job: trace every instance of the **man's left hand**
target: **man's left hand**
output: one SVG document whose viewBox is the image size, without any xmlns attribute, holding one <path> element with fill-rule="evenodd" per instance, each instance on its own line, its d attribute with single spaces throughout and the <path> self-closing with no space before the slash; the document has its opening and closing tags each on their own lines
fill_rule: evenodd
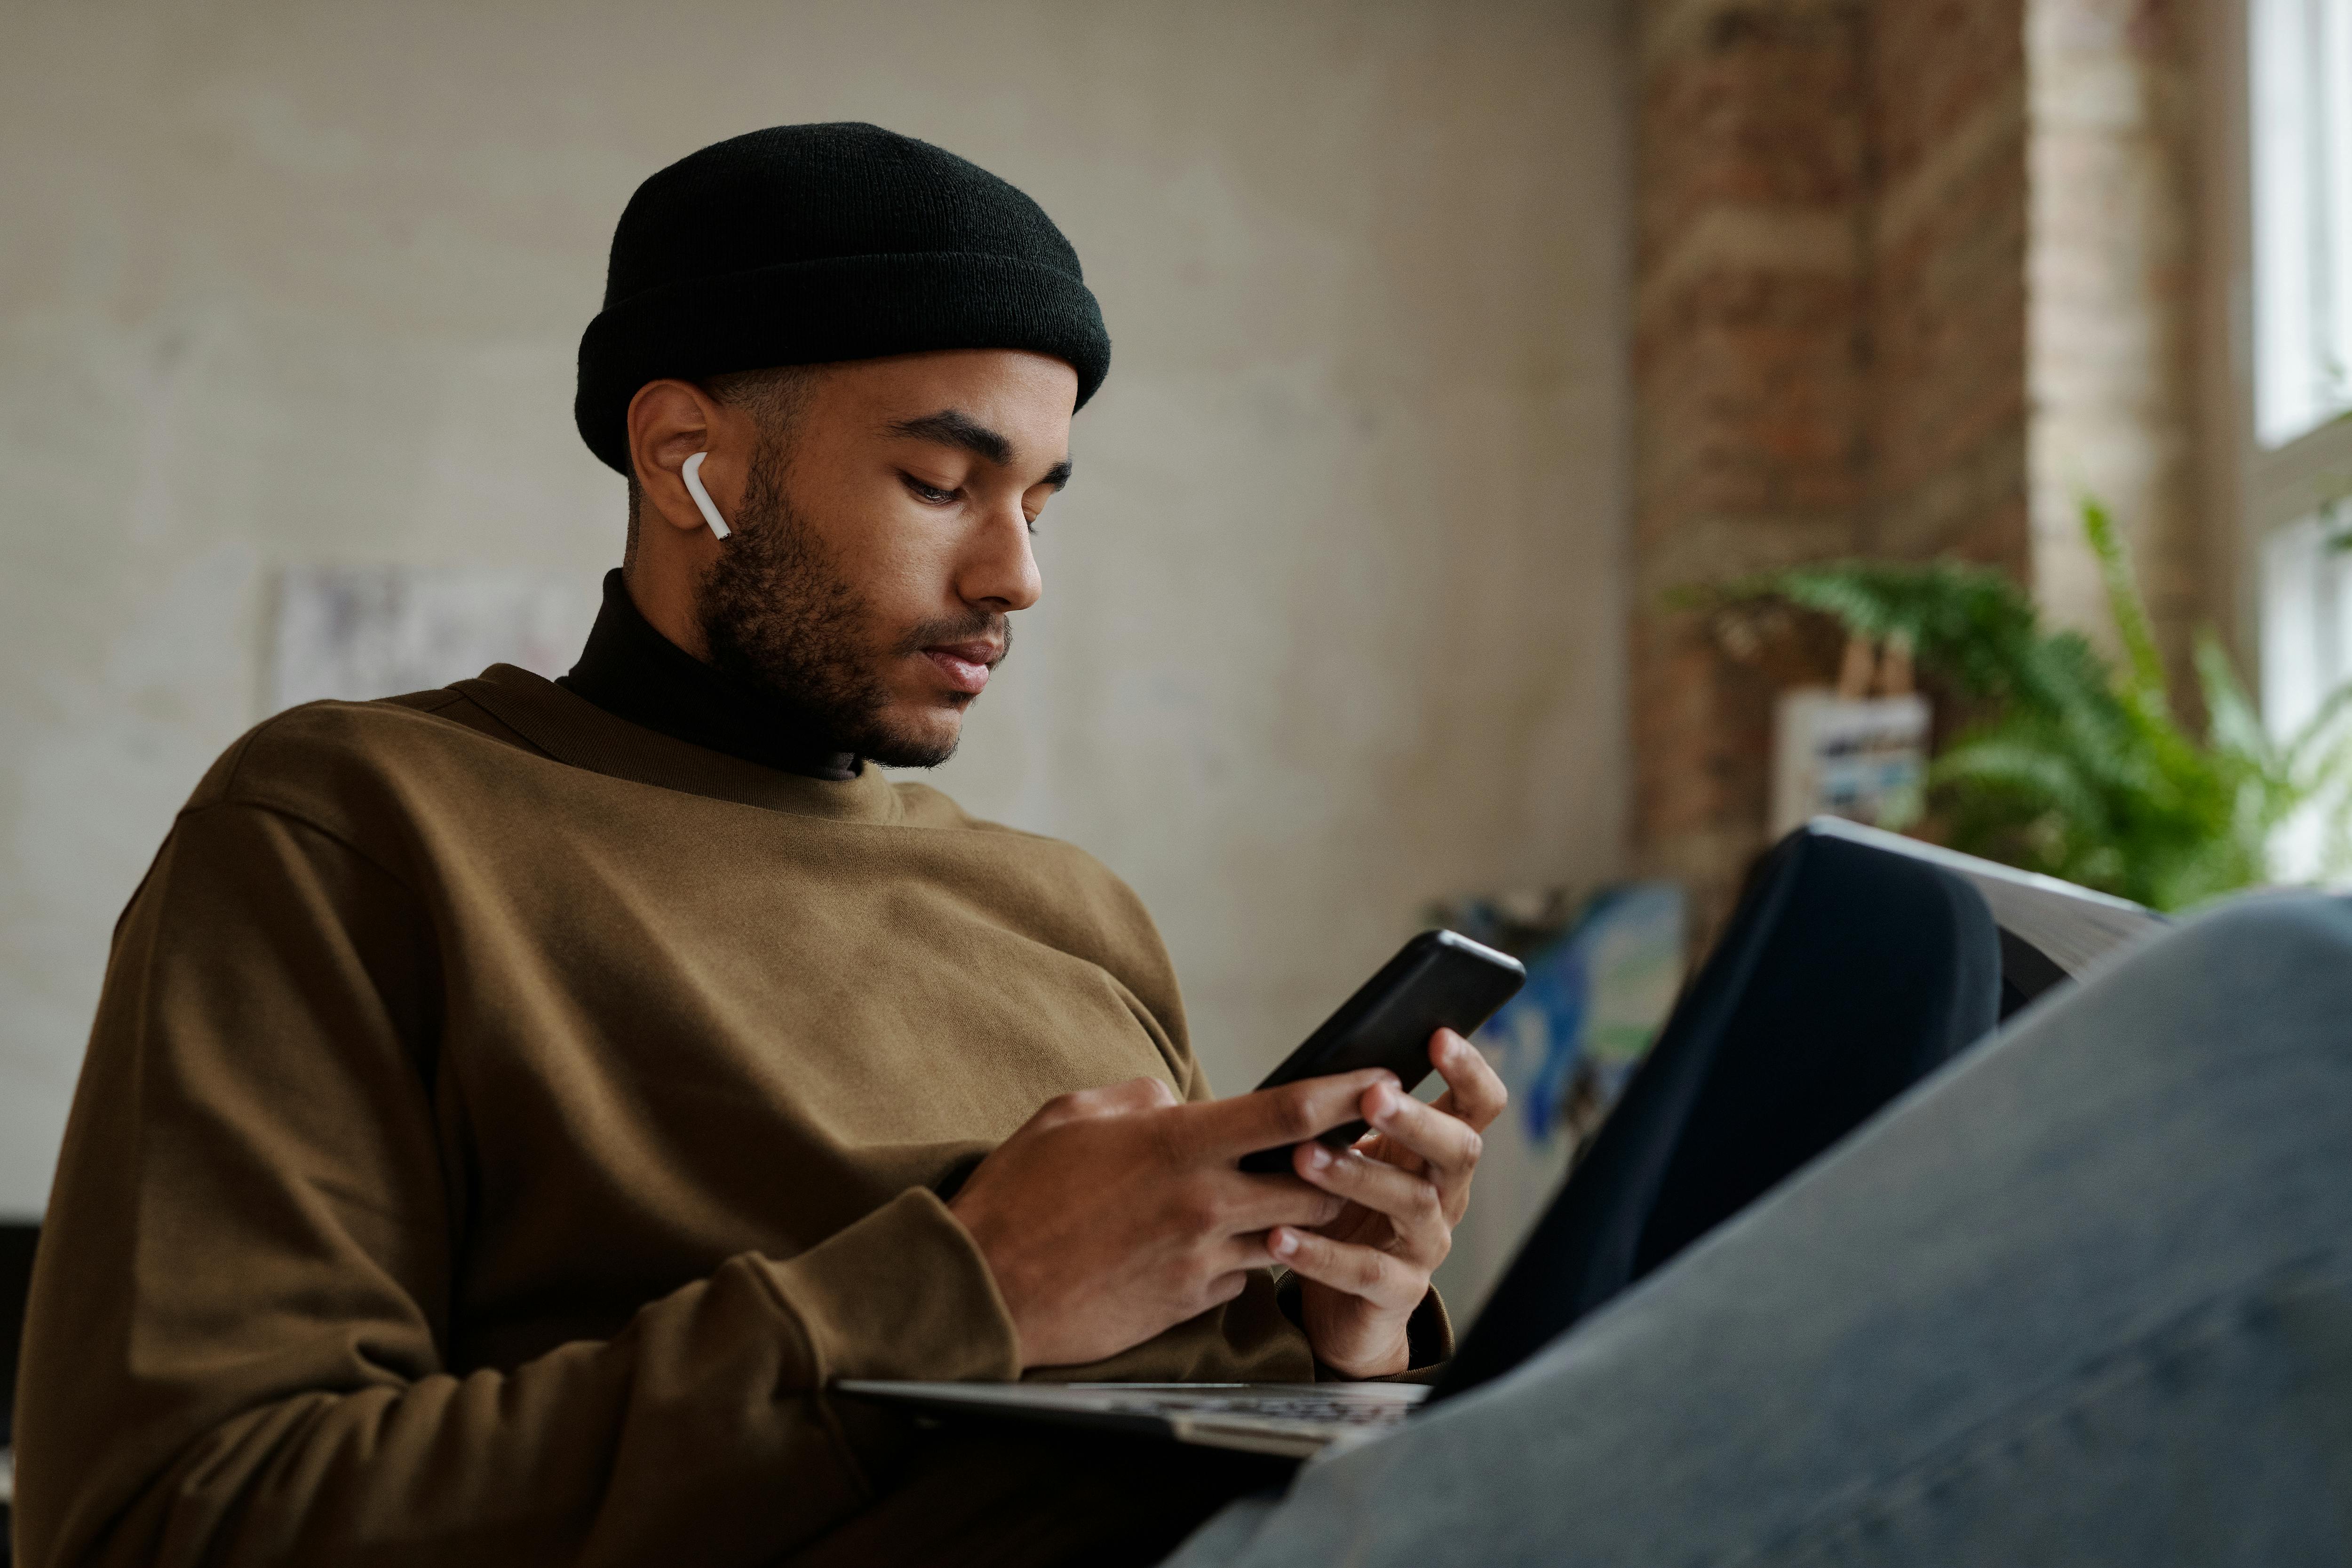
<svg viewBox="0 0 2352 1568">
<path fill-rule="evenodd" d="M 1450 1250 L 1452 1233 L 1465 1213 L 1485 1131 L 1507 1105 L 1507 1090 L 1479 1052 L 1452 1030 L 1440 1030 L 1430 1039 L 1430 1059 L 1449 1088 L 1433 1104 L 1423 1104 L 1385 1082 L 1364 1091 L 1359 1111 L 1374 1131 L 1345 1152 L 1309 1140 L 1293 1150 L 1293 1168 L 1307 1182 L 1349 1201 L 1338 1219 L 1313 1231 L 1278 1226 L 1266 1237 L 1273 1258 L 1301 1278 L 1304 1326 L 1319 1362 L 1351 1377 L 1381 1376 L 1408 1370 L 1411 1359 L 1407 1324 L 1428 1293 L 1432 1273 Z"/>
</svg>

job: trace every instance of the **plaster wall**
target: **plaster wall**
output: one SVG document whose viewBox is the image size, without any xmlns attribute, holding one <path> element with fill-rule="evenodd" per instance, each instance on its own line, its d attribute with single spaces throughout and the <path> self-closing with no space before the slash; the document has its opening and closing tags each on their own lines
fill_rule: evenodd
<svg viewBox="0 0 2352 1568">
<path fill-rule="evenodd" d="M 1170 938 L 1202 1056 L 1223 1088 L 1245 1087 L 1411 929 L 1425 899 L 1464 889 L 1595 879 L 1619 868 L 1623 814 L 1624 219 L 1618 32 L 1606 0 L 1150 5 L 1066 0 L 812 4 L 180 4 L 12 5 L 0 53 L 0 1213 L 40 1208 L 117 914 L 200 772 L 261 710 L 268 584 L 284 563 L 390 562 L 556 568 L 591 581 L 619 554 L 624 495 L 571 431 L 572 353 L 598 297 L 610 226 L 638 179 L 708 141 L 780 121 L 866 118 L 959 150 L 1031 191 L 1075 238 L 1117 340 L 1113 375 L 1076 427 L 1079 480 L 1049 510 L 1040 546 L 1049 591 L 940 782 L 978 812 L 1084 844 L 1138 886 Z"/>
</svg>

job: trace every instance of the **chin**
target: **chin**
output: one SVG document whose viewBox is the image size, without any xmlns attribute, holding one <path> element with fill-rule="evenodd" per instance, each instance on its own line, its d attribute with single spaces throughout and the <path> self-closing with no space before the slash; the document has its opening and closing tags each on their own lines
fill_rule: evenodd
<svg viewBox="0 0 2352 1568">
<path fill-rule="evenodd" d="M 951 758 L 960 744 L 963 710 L 958 708 L 943 711 L 937 709 L 909 716 L 887 712 L 877 716 L 869 729 L 867 742 L 856 750 L 883 765 L 891 767 L 927 768 L 938 766 Z"/>
</svg>

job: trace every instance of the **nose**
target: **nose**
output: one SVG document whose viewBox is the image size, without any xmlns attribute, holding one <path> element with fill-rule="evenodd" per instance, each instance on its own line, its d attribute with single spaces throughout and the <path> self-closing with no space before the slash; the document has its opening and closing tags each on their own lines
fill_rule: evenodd
<svg viewBox="0 0 2352 1568">
<path fill-rule="evenodd" d="M 1015 499 L 1007 506 L 991 509 L 976 520 L 957 584 L 960 597 L 976 606 L 1008 613 L 1031 607 L 1042 595 L 1042 578 L 1034 557 L 1027 516 Z"/>
</svg>

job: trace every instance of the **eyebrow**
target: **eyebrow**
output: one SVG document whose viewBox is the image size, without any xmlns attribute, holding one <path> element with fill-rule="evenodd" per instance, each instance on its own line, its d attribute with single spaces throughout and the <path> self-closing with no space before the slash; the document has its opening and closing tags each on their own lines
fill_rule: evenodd
<svg viewBox="0 0 2352 1568">
<path fill-rule="evenodd" d="M 892 424 L 887 432 L 893 437 L 928 441 L 967 450 L 999 467 L 1010 466 L 1018 453 L 1013 442 L 1004 435 L 978 422 L 960 410 L 951 408 Z M 1060 488 L 1067 483 L 1074 468 L 1066 458 L 1048 471 L 1038 482 Z"/>
</svg>

